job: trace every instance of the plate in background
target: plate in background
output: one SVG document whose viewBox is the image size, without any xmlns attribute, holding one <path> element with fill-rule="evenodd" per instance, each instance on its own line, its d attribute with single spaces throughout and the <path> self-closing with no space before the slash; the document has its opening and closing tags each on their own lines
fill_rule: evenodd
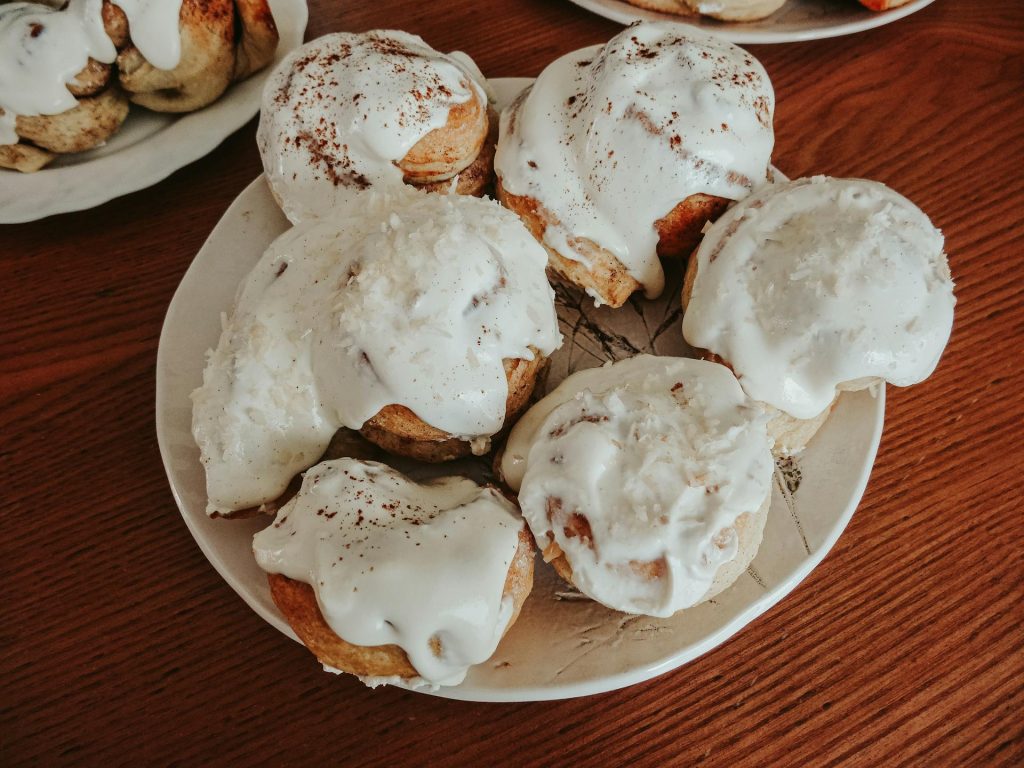
<svg viewBox="0 0 1024 768">
<path fill-rule="evenodd" d="M 788 0 L 780 10 L 763 20 L 739 23 L 721 22 L 704 16 L 683 16 L 642 9 L 620 0 L 569 0 L 577 5 L 612 20 L 625 24 L 638 20 L 665 20 L 686 23 L 735 43 L 760 44 L 806 41 L 846 35 L 878 27 L 901 19 L 929 5 L 933 0 L 916 0 L 896 9 L 880 12 L 870 11 L 855 0 Z"/>
<path fill-rule="evenodd" d="M 308 16 L 306 0 L 267 0 L 280 33 L 274 61 L 242 82 L 233 84 L 217 101 L 200 110 L 182 115 L 158 113 L 133 105 L 121 129 L 102 146 L 85 152 L 59 156 L 47 167 L 35 173 L 24 174 L 0 168 L 0 224 L 34 221 L 56 214 L 92 208 L 120 196 L 152 186 L 186 165 L 206 155 L 258 113 L 265 79 L 284 55 L 302 43 Z"/>
</svg>

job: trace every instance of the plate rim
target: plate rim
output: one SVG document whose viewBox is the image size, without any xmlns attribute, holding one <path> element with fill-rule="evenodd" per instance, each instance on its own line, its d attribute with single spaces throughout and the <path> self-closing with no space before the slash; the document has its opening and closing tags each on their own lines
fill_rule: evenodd
<svg viewBox="0 0 1024 768">
<path fill-rule="evenodd" d="M 7 206 L 0 204 L 0 224 L 18 224 L 36 221 L 55 215 L 92 209 L 115 199 L 153 186 L 177 171 L 210 153 L 258 113 L 262 96 L 262 84 L 279 61 L 290 51 L 302 44 L 308 21 L 308 0 L 267 0 L 279 29 L 287 23 L 288 39 L 282 33 L 273 62 L 244 80 L 233 84 L 223 96 L 203 109 L 178 115 L 165 127 L 119 151 L 81 163 L 23 174 L 13 170 L 0 169 L 0 173 L 11 174 L 10 195 Z M 85 189 L 77 185 L 66 187 L 62 184 L 72 173 L 85 182 Z M 246 86 L 255 94 L 240 94 L 237 100 L 232 100 L 231 90 Z M 19 178 L 26 191 L 19 190 Z M 166 116 L 172 113 L 151 113 Z"/>
<path fill-rule="evenodd" d="M 562 700 L 613 691 L 649 680 L 679 668 L 720 645 L 790 594 L 826 557 L 845 530 L 861 501 L 873 468 L 884 424 L 885 386 L 877 386 L 876 390 L 869 448 L 847 504 L 819 548 L 807 556 L 770 591 L 753 601 L 730 621 L 705 637 L 658 660 L 629 670 L 586 681 L 550 686 L 501 689 L 482 689 L 464 684 L 432 690 L 418 688 L 417 692 L 454 700 L 499 703 Z M 301 642 L 279 612 L 270 612 L 260 603 L 248 596 L 250 589 L 237 578 L 194 523 L 173 479 L 173 466 L 169 441 L 169 409 L 160 405 L 166 400 L 167 346 L 165 340 L 173 331 L 173 322 L 182 311 L 179 306 L 185 299 L 185 287 L 197 267 L 199 257 L 223 227 L 234 226 L 236 210 L 248 205 L 250 196 L 257 193 L 261 185 L 270 194 L 264 175 L 260 174 L 237 195 L 213 228 L 184 273 L 169 304 L 161 328 L 156 360 L 155 425 L 161 459 L 175 502 L 187 528 L 205 557 L 221 577 L 258 616 L 293 641 Z M 492 78 L 488 81 L 500 88 L 523 88 L 535 78 L 512 78 Z"/>
<path fill-rule="evenodd" d="M 787 32 L 775 32 L 750 28 L 751 24 L 763 24 L 765 20 L 742 23 L 722 22 L 718 24 L 703 23 L 695 24 L 699 17 L 675 16 L 671 14 L 643 9 L 630 5 L 622 0 L 568 0 L 573 4 L 590 12 L 621 24 L 628 24 L 638 20 L 662 20 L 691 25 L 718 37 L 737 44 L 777 44 L 818 40 L 849 35 L 877 28 L 902 19 L 932 4 L 936 0 L 914 0 L 900 7 L 880 12 L 872 12 L 861 21 L 850 21 L 840 24 Z"/>
</svg>

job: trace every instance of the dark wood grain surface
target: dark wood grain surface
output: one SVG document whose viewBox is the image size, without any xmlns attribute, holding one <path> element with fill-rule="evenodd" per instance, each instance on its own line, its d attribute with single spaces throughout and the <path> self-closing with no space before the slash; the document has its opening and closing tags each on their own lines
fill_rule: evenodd
<svg viewBox="0 0 1024 768">
<path fill-rule="evenodd" d="M 793 176 L 823 172 L 880 179 L 916 201 L 945 232 L 959 300 L 953 338 L 934 377 L 912 390 L 890 389 L 885 433 L 869 488 L 855 517 L 831 554 L 791 596 L 718 649 L 659 679 L 618 692 L 563 702 L 509 705 L 466 704 L 386 688 L 370 691 L 353 679 L 324 674 L 308 653 L 258 618 L 210 567 L 181 521 L 161 466 L 154 431 L 154 365 L 162 318 L 181 275 L 228 204 L 260 170 L 252 122 L 206 157 L 151 188 L 94 209 L 0 229 L 0 403 L 0 459 L 2 614 L 0 625 L 0 764 L 7 765 L 312 765 L 495 764 L 684 765 L 1019 765 L 1024 763 L 1024 449 L 1024 266 L 1024 5 L 1017 0 L 940 0 L 920 13 L 875 31 L 819 42 L 751 47 L 773 78 L 778 97 L 776 164 Z M 422 35 L 438 49 L 464 48 L 490 76 L 536 75 L 556 55 L 611 37 L 619 27 L 560 0 L 452 0 L 448 2 L 313 0 L 309 35 L 394 25 Z"/>
</svg>

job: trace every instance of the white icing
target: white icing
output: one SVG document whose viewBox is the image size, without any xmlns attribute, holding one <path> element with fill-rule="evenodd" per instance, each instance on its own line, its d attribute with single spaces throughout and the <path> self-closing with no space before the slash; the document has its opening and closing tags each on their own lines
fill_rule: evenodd
<svg viewBox="0 0 1024 768">
<path fill-rule="evenodd" d="M 179 31 L 179 22 L 182 0 L 111 0 L 113 4 L 121 8 L 128 20 L 131 42 L 151 65 L 159 69 L 171 70 L 179 65 L 181 54 L 181 40 Z"/>
<path fill-rule="evenodd" d="M 116 58 L 116 50 L 104 30 L 100 13 L 102 0 L 72 0 L 66 10 L 57 10 L 33 3 L 12 3 L 0 6 L 0 110 L 0 144 L 15 144 L 19 139 L 14 129 L 17 116 L 52 115 L 74 108 L 78 103 L 67 87 L 86 66 L 90 58 L 108 64 Z"/>
<path fill-rule="evenodd" d="M 877 182 L 818 177 L 765 187 L 730 210 L 709 229 L 697 253 L 698 269 L 692 297 L 684 315 L 683 332 L 689 344 L 714 352 L 730 364 L 749 396 L 805 420 L 821 413 L 835 397 L 837 384 L 875 376 L 900 386 L 918 383 L 934 371 L 951 331 L 955 299 L 942 236 L 923 212 L 902 196 Z"/>
<path fill-rule="evenodd" d="M 697 603 L 709 590 L 718 567 L 736 557 L 739 542 L 733 526 L 740 514 L 757 512 L 768 496 L 774 467 L 766 427 L 767 417 L 746 397 L 727 367 L 704 361 L 643 355 L 572 375 L 538 403 L 516 425 L 509 438 L 501 465 L 502 477 L 518 492 L 521 509 L 542 551 L 553 540 L 566 555 L 579 591 L 616 610 L 665 617 Z M 629 563 L 660 563 L 664 564 L 664 575 L 653 580 L 634 571 Z M 587 540 L 572 523 L 576 513 L 586 518 L 591 538 Z"/>
<path fill-rule="evenodd" d="M 265 85 L 257 138 L 267 177 L 286 215 L 293 222 L 328 215 L 344 206 L 354 206 L 365 188 L 394 189 L 404 186 L 402 172 L 396 165 L 425 134 L 446 124 L 451 108 L 477 98 L 486 105 L 486 95 L 476 80 L 480 71 L 463 55 L 445 55 L 431 49 L 420 37 L 399 31 L 375 30 L 361 34 L 337 33 L 318 38 L 293 51 L 274 71 Z"/>
<path fill-rule="evenodd" d="M 508 384 L 502 361 L 548 354 L 561 344 L 552 291 L 545 278 L 546 254 L 514 215 L 490 201 L 455 195 L 426 195 L 410 192 L 395 201 L 368 196 L 359 217 L 301 224 L 276 240 L 241 286 L 235 309 L 206 365 L 203 386 L 194 392 L 193 430 L 206 468 L 210 513 L 237 510 L 277 498 L 294 475 L 317 461 L 338 427 L 359 428 L 387 404 L 404 404 L 430 425 L 466 439 L 492 436 L 504 423 Z"/>
<path fill-rule="evenodd" d="M 517 550 L 522 523 L 513 504 L 492 488 L 482 488 L 464 478 L 444 478 L 421 486 L 381 463 L 342 459 L 319 464 L 306 472 L 300 493 L 279 511 L 274 523 L 255 535 L 253 550 L 260 568 L 311 585 L 325 621 L 344 641 L 361 646 L 399 645 L 422 678 L 431 685 L 456 685 L 462 681 L 469 667 L 491 657 L 512 615 L 512 598 L 503 596 L 505 580 Z"/>
<path fill-rule="evenodd" d="M 570 245 L 572 238 L 587 238 L 615 255 L 652 298 L 661 293 L 665 277 L 656 253 L 658 235 L 654 225 L 681 201 L 699 192 L 738 200 L 765 180 L 774 139 L 771 123 L 775 99 L 767 74 L 753 56 L 733 45 L 687 26 L 670 23 L 642 23 L 627 28 L 604 46 L 593 46 L 561 57 L 546 68 L 528 92 L 503 112 L 495 168 L 504 189 L 513 195 L 533 197 L 561 223 L 547 226 L 544 242 L 563 256 L 587 263 Z"/>
<path fill-rule="evenodd" d="M 115 60 L 117 51 L 104 29 L 101 13 L 103 0 L 71 0 L 65 9 L 56 9 L 35 3 L 18 2 L 0 5 L 0 111 L 0 144 L 16 144 L 15 122 L 18 115 L 30 116 L 59 114 L 75 107 L 77 102 L 67 87 L 86 66 L 90 58 L 108 64 Z M 181 0 L 113 0 L 124 10 L 129 22 L 132 40 L 146 59 L 156 66 L 167 69 L 177 66 L 180 55 L 180 37 L 178 23 Z"/>
</svg>

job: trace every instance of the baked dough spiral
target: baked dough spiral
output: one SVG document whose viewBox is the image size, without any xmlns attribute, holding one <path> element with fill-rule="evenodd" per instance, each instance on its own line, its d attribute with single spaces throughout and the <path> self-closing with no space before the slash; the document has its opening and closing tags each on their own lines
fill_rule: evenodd
<svg viewBox="0 0 1024 768">
<path fill-rule="evenodd" d="M 343 208 L 358 208 L 363 192 L 397 192 L 404 185 L 447 193 L 455 179 L 455 192 L 480 196 L 489 190 L 496 132 L 479 70 L 464 53 L 441 54 L 414 35 L 394 30 L 375 30 L 364 33 L 334 33 L 305 44 L 280 63 L 266 86 L 257 140 L 273 196 L 292 223 L 331 215 Z"/>
<path fill-rule="evenodd" d="M 467 479 L 450 477 L 419 484 L 383 464 L 341 458 L 309 469 L 297 496 L 280 510 L 274 522 L 254 537 L 254 552 L 260 566 L 268 572 L 272 598 L 298 636 L 326 668 L 355 674 L 371 685 L 382 683 L 452 685 L 460 683 L 470 666 L 486 660 L 516 619 L 533 583 L 533 547 L 515 505 L 492 487 L 481 487 Z"/>
<path fill-rule="evenodd" d="M 768 185 L 735 206 L 710 228 L 688 267 L 683 290 L 683 333 L 688 343 L 732 368 L 748 395 L 769 409 L 776 453 L 787 454 L 800 452 L 825 420 L 839 392 L 857 390 L 885 382 L 904 387 L 924 380 L 935 370 L 951 330 L 955 300 L 942 235 L 913 203 L 877 181 L 818 177 Z"/>
<path fill-rule="evenodd" d="M 620 306 L 639 288 L 652 298 L 661 293 L 665 278 L 659 257 L 686 256 L 699 240 L 703 225 L 765 180 L 774 139 L 772 127 L 774 96 L 767 74 L 751 54 L 693 28 L 671 23 L 633 24 L 603 46 L 594 46 L 566 55 L 547 67 L 534 84 L 504 111 L 495 163 L 498 196 L 503 205 L 516 212 L 549 252 L 551 271 L 583 289 L 599 303 Z"/>
<path fill-rule="evenodd" d="M 277 47 L 278 33 L 266 0 L 72 0 L 62 7 L 20 2 L 0 5 L 0 67 L 7 75 L 0 83 L 0 166 L 26 172 L 38 171 L 59 154 L 82 152 L 100 145 L 116 133 L 128 115 L 130 101 L 161 112 L 189 112 L 217 100 L 231 82 L 241 79 L 269 63 Z"/>
<path fill-rule="evenodd" d="M 708 599 L 733 583 L 757 553 L 769 506 L 773 464 L 764 414 L 744 395 L 733 375 L 722 365 L 696 360 L 644 355 L 572 374 L 528 411 L 513 429 L 500 462 L 500 476 L 517 492 L 520 506 L 544 558 L 565 580 L 593 599 L 615 610 L 664 617 Z"/>
</svg>

